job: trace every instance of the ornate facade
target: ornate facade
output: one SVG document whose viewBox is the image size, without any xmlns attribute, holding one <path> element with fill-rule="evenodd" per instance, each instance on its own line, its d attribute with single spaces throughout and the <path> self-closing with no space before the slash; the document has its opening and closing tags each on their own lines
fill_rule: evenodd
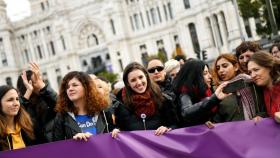
<svg viewBox="0 0 280 158">
<path fill-rule="evenodd" d="M 22 69 L 27 68 L 29 61 L 36 61 L 40 66 L 44 79 L 49 81 L 52 87 L 57 89 L 61 79 L 67 72 L 75 70 L 87 71 L 91 73 L 99 72 L 105 69 L 117 73 L 121 73 L 123 69 L 129 62 L 134 61 L 145 63 L 145 56 L 158 53 L 159 49 L 164 50 L 168 58 L 170 58 L 178 45 L 188 57 L 197 57 L 204 49 L 207 54 L 207 60 L 213 60 L 219 53 L 230 52 L 240 43 L 240 31 L 232 2 L 231 0 L 215 0 L 211 1 L 203 0 L 82 0 L 29 0 L 31 5 L 31 16 L 16 22 L 10 22 L 5 10 L 6 6 L 3 0 L 0 0 L 0 77 L 0 84 L 9 84 L 16 85 L 17 78 Z"/>
</svg>

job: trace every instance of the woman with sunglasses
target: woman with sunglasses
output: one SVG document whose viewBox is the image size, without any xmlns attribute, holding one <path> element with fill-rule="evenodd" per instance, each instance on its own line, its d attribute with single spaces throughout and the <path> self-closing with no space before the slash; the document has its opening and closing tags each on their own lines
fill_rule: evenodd
<svg viewBox="0 0 280 158">
<path fill-rule="evenodd" d="M 180 126 L 184 127 L 202 124 L 210 120 L 213 115 L 215 111 L 216 106 L 218 105 L 221 100 L 230 95 L 223 93 L 223 88 L 226 86 L 227 82 L 223 83 L 219 86 L 217 88 L 213 95 L 210 89 L 211 87 L 212 77 L 209 72 L 208 66 L 203 61 L 199 60 L 192 59 L 187 61 L 183 66 L 177 75 L 173 82 L 175 91 L 177 95 L 178 109 L 177 107 L 178 114 L 180 117 Z"/>
<path fill-rule="evenodd" d="M 150 78 L 145 68 L 138 63 L 134 62 L 126 66 L 123 75 L 123 79 L 125 86 L 121 91 L 122 94 L 119 100 L 124 103 L 120 105 L 115 110 L 117 124 L 120 129 L 125 131 L 144 130 L 155 130 L 155 135 L 161 135 L 167 132 L 176 127 L 176 116 L 172 106 L 168 101 L 162 94 L 159 88 Z"/>
<path fill-rule="evenodd" d="M 274 117 L 279 117 L 280 107 L 280 61 L 267 52 L 263 51 L 258 51 L 251 57 L 249 61 L 248 66 L 249 73 L 256 85 L 257 85 L 263 88 L 265 104 L 268 115 L 273 118 Z"/>
</svg>

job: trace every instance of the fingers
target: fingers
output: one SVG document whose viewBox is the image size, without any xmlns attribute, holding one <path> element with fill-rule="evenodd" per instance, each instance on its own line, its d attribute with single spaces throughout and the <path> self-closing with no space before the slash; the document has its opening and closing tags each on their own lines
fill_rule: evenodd
<svg viewBox="0 0 280 158">
<path fill-rule="evenodd" d="M 87 132 L 88 133 L 78 133 L 74 136 L 73 137 L 74 140 L 82 140 L 87 141 L 88 139 L 92 134 L 91 134 Z"/>
<path fill-rule="evenodd" d="M 275 121 L 279 123 L 280 123 L 280 112 L 276 112 L 274 115 Z"/>
<path fill-rule="evenodd" d="M 255 125 L 259 122 L 261 121 L 262 117 L 258 116 L 254 117 L 253 120 Z"/>
<path fill-rule="evenodd" d="M 169 131 L 171 131 L 171 128 L 168 128 L 164 126 L 160 126 L 155 132 L 155 135 L 158 136 L 163 134 Z"/>
<path fill-rule="evenodd" d="M 111 134 L 112 138 L 116 138 L 118 134 L 119 132 L 120 134 L 120 130 L 118 129 L 114 129 L 112 132 L 112 136 Z"/>
</svg>

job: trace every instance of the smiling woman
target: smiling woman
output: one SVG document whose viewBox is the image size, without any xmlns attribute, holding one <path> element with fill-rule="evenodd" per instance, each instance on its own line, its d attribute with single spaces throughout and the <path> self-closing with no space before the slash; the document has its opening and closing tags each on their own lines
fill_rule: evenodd
<svg viewBox="0 0 280 158">
<path fill-rule="evenodd" d="M 7 5 L 7 12 L 8 16 L 11 20 L 12 21 L 17 21 L 22 19 L 30 15 L 31 11 L 30 10 L 30 4 L 28 0 L 4 0 L 4 1 Z"/>
</svg>

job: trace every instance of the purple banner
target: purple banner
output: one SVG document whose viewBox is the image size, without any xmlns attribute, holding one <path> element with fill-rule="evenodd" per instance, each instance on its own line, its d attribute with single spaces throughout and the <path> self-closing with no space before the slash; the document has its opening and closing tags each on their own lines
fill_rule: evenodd
<svg viewBox="0 0 280 158">
<path fill-rule="evenodd" d="M 123 158 L 127 157 L 132 158 L 178 158 L 182 157 L 211 158 L 280 158 L 280 125 L 269 119 L 264 119 L 255 125 L 253 121 L 248 121 L 234 122 L 219 124 L 215 124 L 215 128 L 209 129 L 204 125 L 187 128 L 177 129 L 170 132 L 162 136 L 155 136 L 152 131 L 144 131 L 124 132 L 120 133 L 117 139 L 113 139 L 109 134 L 94 136 L 87 142 L 70 140 L 55 142 L 12 151 L 0 152 L 0 158 L 90 158 L 94 157 L 107 158 Z"/>
</svg>

